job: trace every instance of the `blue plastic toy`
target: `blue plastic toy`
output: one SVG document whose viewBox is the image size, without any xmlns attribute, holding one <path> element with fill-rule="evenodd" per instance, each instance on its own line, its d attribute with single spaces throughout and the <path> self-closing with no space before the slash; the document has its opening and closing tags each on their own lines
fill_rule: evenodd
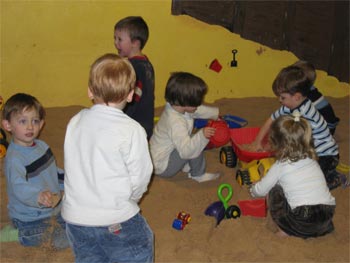
<svg viewBox="0 0 350 263">
<path fill-rule="evenodd" d="M 247 120 L 237 116 L 227 114 L 219 117 L 225 121 L 228 125 L 230 129 L 235 128 L 240 128 L 245 126 L 248 124 Z M 198 129 L 205 127 L 208 124 L 209 120 L 207 119 L 195 119 L 194 122 L 194 127 Z"/>
</svg>

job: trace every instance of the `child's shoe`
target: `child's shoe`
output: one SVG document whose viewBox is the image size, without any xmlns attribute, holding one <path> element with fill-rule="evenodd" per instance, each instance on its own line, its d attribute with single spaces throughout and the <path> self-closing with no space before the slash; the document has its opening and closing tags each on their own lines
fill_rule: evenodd
<svg viewBox="0 0 350 263">
<path fill-rule="evenodd" d="M 206 173 L 200 176 L 192 177 L 189 173 L 188 177 L 200 183 L 208 181 L 215 180 L 220 177 L 220 173 Z"/>
<path fill-rule="evenodd" d="M 11 242 L 18 241 L 18 229 L 17 229 L 10 225 L 7 225 L 1 229 L 0 232 L 0 242 Z"/>
</svg>

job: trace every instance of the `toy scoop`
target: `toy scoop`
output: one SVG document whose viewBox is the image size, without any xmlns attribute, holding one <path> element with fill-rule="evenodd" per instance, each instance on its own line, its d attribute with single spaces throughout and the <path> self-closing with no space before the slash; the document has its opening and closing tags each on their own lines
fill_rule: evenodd
<svg viewBox="0 0 350 263">
<path fill-rule="evenodd" d="M 222 220 L 226 217 L 227 218 L 236 218 L 240 216 L 240 211 L 238 207 L 236 206 L 228 206 L 228 202 L 231 198 L 233 194 L 233 191 L 231 185 L 227 184 L 221 184 L 218 189 L 217 193 L 220 200 L 213 203 L 205 210 L 205 215 L 212 216 L 214 216 L 216 220 L 216 226 L 218 226 Z M 227 191 L 227 195 L 225 196 L 223 195 L 223 191 L 226 187 Z"/>
<path fill-rule="evenodd" d="M 220 222 L 224 219 L 225 213 L 225 209 L 223 204 L 221 201 L 217 201 L 213 203 L 205 210 L 205 215 L 210 216 L 211 216 L 215 217 L 216 221 L 216 226 L 220 224 Z"/>
</svg>

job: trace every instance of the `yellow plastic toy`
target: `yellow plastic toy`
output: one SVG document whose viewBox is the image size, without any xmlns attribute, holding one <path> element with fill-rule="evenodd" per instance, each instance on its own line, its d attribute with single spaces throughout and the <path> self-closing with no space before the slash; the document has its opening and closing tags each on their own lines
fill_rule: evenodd
<svg viewBox="0 0 350 263">
<path fill-rule="evenodd" d="M 271 158 L 265 158 L 258 160 L 254 160 L 248 163 L 242 162 L 240 162 L 240 168 L 241 169 L 237 170 L 236 177 L 237 182 L 242 186 L 243 185 L 249 185 L 255 182 L 260 180 L 268 171 L 275 161 L 275 158 L 269 157 Z"/>
<path fill-rule="evenodd" d="M 345 173 L 349 173 L 350 169 L 350 166 L 342 163 L 339 163 L 337 167 L 335 168 L 340 172 Z"/>
</svg>

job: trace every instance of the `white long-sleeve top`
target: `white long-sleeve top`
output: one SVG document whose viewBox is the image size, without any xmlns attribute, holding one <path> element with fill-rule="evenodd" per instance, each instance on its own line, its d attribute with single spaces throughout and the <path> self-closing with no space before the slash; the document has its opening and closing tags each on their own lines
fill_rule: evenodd
<svg viewBox="0 0 350 263">
<path fill-rule="evenodd" d="M 307 158 L 294 162 L 275 162 L 266 175 L 250 189 L 251 193 L 253 197 L 264 196 L 268 194 L 272 187 L 278 184 L 282 187 L 286 198 L 289 204 L 292 209 L 299 206 L 306 205 L 315 205 L 320 204 L 331 205 L 335 205 L 335 199 L 331 194 L 326 183 L 325 178 L 317 161 Z"/>
<path fill-rule="evenodd" d="M 204 135 L 202 130 L 192 135 L 194 120 L 194 118 L 213 119 L 218 119 L 219 109 L 215 107 L 206 106 L 202 105 L 197 108 L 196 112 L 192 114 L 186 113 L 180 113 L 173 109 L 171 105 L 167 103 L 163 112 L 161 115 L 159 120 L 156 125 L 150 141 L 150 150 L 153 162 L 155 173 L 160 174 L 165 171 L 165 170 L 168 165 L 170 155 L 175 148 L 182 159 L 192 159 L 198 157 L 208 143 L 209 141 Z"/>
<path fill-rule="evenodd" d="M 135 121 L 118 109 L 98 104 L 88 109 L 84 109 L 71 119 L 67 128 L 64 145 L 64 163 L 66 172 L 64 181 L 65 193 L 62 206 L 62 216 L 68 223 L 87 226 L 105 226 L 126 221 L 139 212 L 138 202 L 147 189 L 153 169 L 148 146 L 145 130 Z"/>
</svg>

